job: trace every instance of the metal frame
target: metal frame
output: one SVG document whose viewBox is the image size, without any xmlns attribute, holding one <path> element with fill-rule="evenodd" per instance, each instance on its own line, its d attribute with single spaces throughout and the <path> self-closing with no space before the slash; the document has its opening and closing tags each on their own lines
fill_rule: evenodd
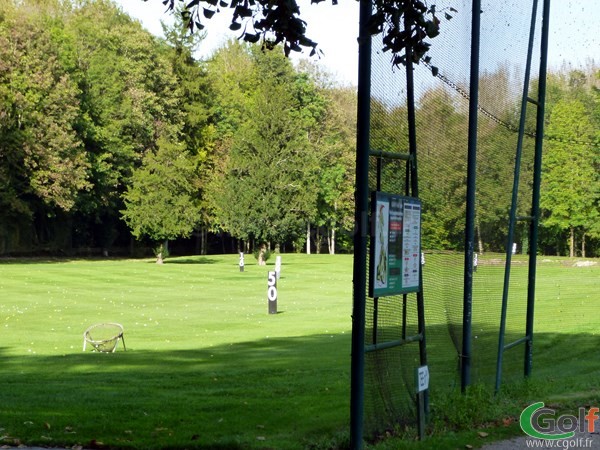
<svg viewBox="0 0 600 450">
<path fill-rule="evenodd" d="M 542 153 L 544 128 L 547 62 L 550 0 L 544 0 L 543 7 L 542 30 L 538 98 L 534 99 L 529 97 L 529 87 L 536 22 L 539 0 L 533 0 L 527 61 L 521 107 L 521 112 L 515 161 L 513 188 L 509 221 L 509 228 L 506 247 L 506 258 L 498 348 L 495 391 L 499 391 L 501 385 L 503 356 L 504 352 L 521 344 L 525 343 L 524 368 L 524 373 L 526 377 L 530 376 L 532 368 L 533 338 L 533 328 L 538 235 Z M 513 342 L 505 344 L 505 335 L 512 255 L 512 246 L 517 221 L 526 221 L 530 222 L 529 233 L 530 248 L 529 253 L 529 267 L 527 297 L 527 311 L 525 336 Z M 518 192 L 523 143 L 528 102 L 537 107 L 533 190 L 530 216 L 517 217 Z"/>
<path fill-rule="evenodd" d="M 351 366 L 350 432 L 351 448 L 356 449 L 362 448 L 363 436 L 364 403 L 365 331 L 365 308 L 367 288 L 366 268 L 367 264 L 367 247 L 369 228 L 368 216 L 369 200 L 369 166 L 370 132 L 371 63 L 371 36 L 366 28 L 372 13 L 372 0 L 360 0 L 358 93 L 356 173 L 354 254 L 353 271 L 353 300 Z"/>
<path fill-rule="evenodd" d="M 538 0 L 533 0 L 533 7 L 531 32 L 516 160 L 513 199 L 511 207 L 499 345 L 496 391 L 499 387 L 501 378 L 502 352 L 521 343 L 525 343 L 525 376 L 531 375 L 531 367 L 538 225 L 544 117 L 550 0 L 544 0 L 538 100 L 528 98 L 528 90 L 532 49 Z M 377 185 L 380 189 L 381 160 L 388 158 L 406 160 L 406 195 L 419 196 L 418 180 L 415 109 L 412 58 L 407 48 L 407 94 L 409 134 L 409 155 L 380 153 L 370 149 L 371 53 L 371 36 L 366 28 L 373 11 L 372 0 L 360 0 L 360 9 L 356 174 L 353 286 L 350 424 L 350 444 L 353 449 L 362 448 L 363 442 L 365 353 L 412 342 L 419 342 L 421 365 L 427 365 L 424 304 L 422 285 L 422 271 L 420 282 L 421 288 L 417 294 L 418 335 L 406 337 L 405 326 L 400 340 L 381 343 L 374 340 L 374 345 L 365 347 L 365 335 L 367 288 L 367 267 L 369 228 L 369 156 L 377 157 L 378 164 Z M 469 122 L 467 192 L 467 211 L 465 231 L 465 258 L 463 312 L 463 340 L 460 358 L 461 368 L 461 389 L 464 393 L 471 382 L 473 258 L 475 242 L 475 203 L 479 74 L 480 25 L 481 0 L 473 0 Z M 530 221 L 530 249 L 526 336 L 518 341 L 505 346 L 504 341 L 510 272 L 511 249 L 515 225 L 518 218 Z M 516 206 L 526 107 L 527 102 L 537 105 L 535 164 L 531 216 L 520 218 L 516 217 Z M 406 295 L 403 299 L 403 325 L 406 319 Z M 376 324 L 378 299 L 374 299 L 375 305 L 374 315 Z M 425 395 L 425 410 L 428 403 Z"/>
<path fill-rule="evenodd" d="M 479 98 L 479 72 L 481 0 L 473 0 L 472 13 L 470 72 L 468 151 L 467 181 L 465 239 L 463 308 L 463 326 L 462 349 L 460 357 L 461 381 L 461 391 L 465 392 L 467 387 L 471 382 L 472 329 L 473 258 L 475 242 L 476 171 L 478 110 Z"/>
<path fill-rule="evenodd" d="M 425 330 L 425 316 L 422 274 L 421 269 L 417 297 L 417 310 L 418 328 L 416 336 L 406 336 L 407 295 L 403 294 L 402 313 L 402 339 L 380 343 L 374 337 L 373 345 L 365 346 L 365 334 L 367 287 L 367 243 L 370 231 L 369 222 L 369 157 L 377 157 L 377 190 L 381 189 L 382 160 L 387 159 L 401 160 L 406 161 L 406 179 L 405 192 L 407 196 L 418 197 L 417 147 L 413 66 L 411 48 L 406 49 L 407 103 L 407 117 L 409 129 L 409 154 L 381 152 L 370 148 L 371 57 L 371 37 L 366 26 L 372 14 L 372 0 L 361 0 L 360 5 L 359 58 L 356 175 L 355 219 L 353 283 L 352 346 L 351 379 L 351 448 L 356 449 L 362 448 L 363 440 L 365 354 L 414 342 L 419 342 L 420 365 L 427 365 Z M 378 298 L 374 298 L 374 334 L 377 328 Z M 428 390 L 419 399 L 428 411 Z"/>
</svg>

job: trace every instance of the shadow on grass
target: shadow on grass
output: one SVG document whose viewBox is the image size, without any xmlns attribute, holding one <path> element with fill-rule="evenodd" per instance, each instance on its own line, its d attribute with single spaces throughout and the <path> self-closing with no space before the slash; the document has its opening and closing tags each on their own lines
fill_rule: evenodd
<svg viewBox="0 0 600 450">
<path fill-rule="evenodd" d="M 87 256 L 75 257 L 65 256 L 51 257 L 42 256 L 38 257 L 0 257 L 0 265 L 10 265 L 57 264 L 79 262 L 83 261 L 98 262 L 123 261 L 130 261 L 132 260 L 145 261 L 150 264 L 156 264 L 156 258 L 146 256 L 138 258 L 131 257 L 109 256 L 110 257 L 94 256 L 91 257 Z M 165 260 L 164 264 L 199 264 L 197 265 L 222 263 L 222 261 L 212 258 L 204 256 L 192 256 L 188 257 L 172 257 Z M 235 257 L 231 259 L 233 265 L 237 265 Z"/>
<path fill-rule="evenodd" d="M 88 257 L 90 256 L 72 257 L 68 256 L 48 257 L 44 256 L 34 257 L 16 257 L 4 256 L 0 258 L 0 265 L 22 265 L 45 264 L 59 264 L 86 261 L 100 262 L 117 261 L 139 260 L 142 261 L 149 258 L 146 257 L 140 258 L 129 257 L 111 256 L 107 257 L 97 256 Z"/>
<path fill-rule="evenodd" d="M 221 263 L 223 262 L 216 259 L 204 256 L 194 256 L 192 257 L 178 257 L 168 258 L 163 262 L 166 264 L 185 264 L 200 265 Z M 233 258 L 231 263 L 234 264 Z"/>
<path fill-rule="evenodd" d="M 449 409 L 435 409 L 443 402 L 453 398 L 452 393 L 459 396 L 461 385 L 459 352 L 450 336 L 449 330 L 455 333 L 459 327 L 455 324 L 427 326 L 427 359 L 430 375 L 430 400 L 433 410 L 431 420 L 441 424 L 443 430 L 472 430 L 486 423 L 494 423 L 504 417 L 518 417 L 527 402 L 546 400 L 544 396 L 556 397 L 567 392 L 587 392 L 586 404 L 596 404 L 600 399 L 595 382 L 600 376 L 600 353 L 594 350 L 600 342 L 600 337 L 586 333 L 567 334 L 555 333 L 538 333 L 534 336 L 533 371 L 531 378 L 526 382 L 524 375 L 524 360 L 525 346 L 521 344 L 505 352 L 503 356 L 501 392 L 494 397 L 498 344 L 498 329 L 494 326 L 483 326 L 477 322 L 477 334 L 473 344 L 473 354 L 471 370 L 471 384 L 487 391 L 484 402 L 479 406 L 469 405 L 461 409 L 457 404 L 450 403 Z M 365 435 L 377 440 L 408 427 L 416 427 L 415 387 L 415 369 L 419 364 L 419 348 L 416 343 L 366 354 L 365 385 Z M 401 335 L 401 326 L 380 329 L 377 334 L 379 342 L 396 339 Z M 505 344 L 515 342 L 524 336 L 516 333 L 506 333 Z M 367 338 L 371 344 L 373 329 L 367 329 Z M 416 335 L 414 324 L 412 330 L 408 327 L 407 336 Z M 416 435 L 408 433 L 406 439 L 412 440 Z"/>
<path fill-rule="evenodd" d="M 128 343 L 128 350 L 107 354 L 87 352 L 53 356 L 14 356 L 5 348 L 0 350 L 0 375 L 4 388 L 0 390 L 0 425 L 3 435 L 14 436 L 27 443 L 46 446 L 86 444 L 95 440 L 115 448 L 173 449 L 196 448 L 300 448 L 323 435 L 345 429 L 348 416 L 350 333 L 295 338 L 276 338 L 204 348 L 200 339 L 197 348 L 166 351 L 137 350 Z"/>
<path fill-rule="evenodd" d="M 3 436 L 13 436 L 27 443 L 47 446 L 84 444 L 99 440 L 114 449 L 255 448 L 320 448 L 334 435 L 342 437 L 336 448 L 345 448 L 349 421 L 350 347 L 351 332 L 298 337 L 270 338 L 203 348 L 201 339 L 190 340 L 190 349 L 159 351 L 129 349 L 111 354 L 79 353 L 52 356 L 14 355 L 12 349 L 0 348 L 0 375 L 3 387 L 0 391 L 0 424 Z M 567 389 L 580 379 L 582 387 L 596 379 L 600 369 L 600 356 L 597 351 L 598 336 L 587 334 L 570 335 L 543 333 L 536 335 L 534 377 L 544 384 L 548 378 L 554 380 L 553 390 Z M 371 389 L 373 380 L 405 379 L 400 397 L 412 401 L 410 385 L 417 364 L 418 344 L 380 352 L 381 361 L 367 370 L 378 375 L 367 379 L 366 409 L 376 407 L 378 399 L 368 396 L 387 396 L 386 389 Z M 456 353 L 448 335 L 447 326 L 437 325 L 428 327 L 428 355 L 433 389 L 449 391 L 456 388 L 450 380 L 457 380 Z M 497 335 L 496 329 L 479 336 L 492 347 Z M 522 372 L 508 374 L 514 367 L 507 363 L 505 377 L 519 379 Z M 382 335 L 394 336 L 399 329 L 382 330 Z M 570 379 L 566 387 L 560 385 L 561 378 Z"/>
</svg>

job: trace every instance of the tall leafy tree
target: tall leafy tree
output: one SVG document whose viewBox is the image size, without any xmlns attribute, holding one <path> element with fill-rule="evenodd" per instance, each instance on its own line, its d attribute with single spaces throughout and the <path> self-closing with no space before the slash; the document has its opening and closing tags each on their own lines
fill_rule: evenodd
<svg viewBox="0 0 600 450">
<path fill-rule="evenodd" d="M 248 115 L 249 111 L 250 100 L 258 82 L 255 69 L 255 62 L 247 46 L 233 39 L 217 50 L 207 63 L 207 76 L 209 80 L 212 99 L 211 108 L 211 114 L 216 131 L 217 138 L 221 146 L 229 146 L 232 139 Z"/>
<path fill-rule="evenodd" d="M 32 219 L 38 224 L 36 240 L 43 240 L 45 233 L 44 221 L 56 211 L 68 212 L 74 207 L 79 192 L 88 188 L 87 164 L 81 143 L 76 131 L 79 104 L 77 85 L 62 66 L 60 45 L 53 39 L 44 11 L 24 9 L 25 13 L 11 13 L 6 9 L 0 19 L 0 181 L 3 190 L 0 196 L 0 213 L 4 218 L 27 222 Z"/>
<path fill-rule="evenodd" d="M 215 162 L 215 151 L 217 135 L 217 130 L 213 114 L 213 108 L 214 102 L 206 63 L 195 58 L 194 53 L 201 47 L 204 37 L 202 33 L 190 33 L 180 15 L 176 15 L 176 21 L 172 26 L 162 25 L 166 41 L 170 48 L 168 53 L 177 82 L 180 109 L 182 113 L 182 129 L 181 138 L 195 163 L 197 167 L 198 175 L 203 180 L 199 185 L 198 197 L 202 203 L 201 214 L 198 221 L 200 228 L 200 254 L 207 254 L 207 233 L 212 224 L 209 205 L 207 201 L 204 188 L 210 180 Z"/>
<path fill-rule="evenodd" d="M 160 244 L 157 251 L 157 262 L 161 264 L 168 249 L 168 241 L 176 238 L 189 236 L 199 222 L 200 216 L 200 206 L 198 200 L 199 179 L 195 163 L 183 144 L 169 141 L 165 138 L 161 138 L 158 143 L 158 149 L 154 152 L 150 151 L 145 156 L 142 166 L 134 172 L 131 184 L 124 195 L 125 208 L 122 212 L 125 221 L 136 238 L 147 237 Z"/>
<path fill-rule="evenodd" d="M 462 245 L 463 237 L 466 187 L 464 177 L 466 170 L 466 153 L 467 119 L 464 113 L 456 108 L 455 100 L 450 93 L 442 89 L 433 89 L 423 94 L 417 114 L 417 134 L 419 150 L 418 160 L 423 208 L 423 247 L 434 249 L 457 249 Z M 426 127 L 430 122 L 439 124 L 431 130 Z"/>
<path fill-rule="evenodd" d="M 277 53 L 254 53 L 256 76 L 260 81 L 248 104 L 248 115 L 234 138 L 220 177 L 213 184 L 212 197 L 217 216 L 223 227 L 235 236 L 246 240 L 252 238 L 263 246 L 268 242 L 281 242 L 298 239 L 313 214 L 316 201 L 316 159 L 310 151 L 308 135 L 301 116 L 307 112 L 300 108 L 300 99 L 290 86 L 294 86 L 294 73 L 289 62 Z"/>
<path fill-rule="evenodd" d="M 588 112 L 579 100 L 565 99 L 556 104 L 552 111 L 546 133 L 556 139 L 547 141 L 546 146 L 542 195 L 540 204 L 544 212 L 542 226 L 559 229 L 568 233 L 570 257 L 575 256 L 576 234 L 583 240 L 590 231 L 595 232 L 600 213 L 600 174 L 598 170 L 597 155 L 589 145 L 575 143 L 581 139 L 591 141 L 595 131 L 590 121 Z"/>
<path fill-rule="evenodd" d="M 93 230 L 99 228 L 103 230 L 100 236 L 91 236 L 89 245 L 110 246 L 118 231 L 122 228 L 119 211 L 123 207 L 122 198 L 134 169 L 139 166 L 144 152 L 156 150 L 156 140 L 174 127 L 181 126 L 182 116 L 178 85 L 168 55 L 168 49 L 109 1 L 100 0 L 92 2 L 85 2 L 69 16 L 66 27 L 74 37 L 81 103 L 78 128 L 85 147 L 89 169 L 87 175 L 93 187 L 81 196 L 78 205 L 79 226 L 83 229 Z"/>
<path fill-rule="evenodd" d="M 351 231 L 353 227 L 354 189 L 354 184 L 356 112 L 356 92 L 353 88 L 333 87 L 323 88 L 323 94 L 327 101 L 327 110 L 320 124 L 321 135 L 316 145 L 316 151 L 320 159 L 317 225 L 324 228 L 326 232 L 328 250 L 330 254 L 335 254 L 339 231 Z M 317 252 L 320 247 L 320 233 L 317 227 Z"/>
</svg>

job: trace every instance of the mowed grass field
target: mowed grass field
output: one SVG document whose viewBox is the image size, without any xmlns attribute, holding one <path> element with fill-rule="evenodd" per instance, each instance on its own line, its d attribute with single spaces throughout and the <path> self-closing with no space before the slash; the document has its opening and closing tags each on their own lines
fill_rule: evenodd
<svg viewBox="0 0 600 450">
<path fill-rule="evenodd" d="M 279 314 L 269 316 L 267 304 L 267 271 L 274 270 L 274 259 L 261 268 L 247 257 L 245 272 L 239 272 L 237 255 L 171 258 L 162 267 L 149 260 L 4 260 L 0 262 L 0 444 L 74 445 L 148 449 L 169 448 L 267 448 L 271 449 L 330 448 L 347 445 L 349 416 L 352 256 L 346 255 L 285 255 L 279 284 Z M 534 376 L 544 388 L 535 395 L 570 396 L 587 401 L 599 396 L 592 390 L 600 376 L 600 265 L 576 267 L 573 260 L 554 258 L 539 265 L 538 276 Z M 475 276 L 490 279 L 477 285 L 476 298 L 490 297 L 490 305 L 477 301 L 477 317 L 489 317 L 489 328 L 479 319 L 478 338 L 494 344 L 498 287 L 502 285 L 503 267 L 492 260 L 482 263 Z M 424 278 L 428 295 L 437 298 L 462 296 L 460 264 L 453 255 L 434 255 L 426 262 L 426 271 L 439 275 Z M 116 321 L 124 326 L 127 351 L 120 344 L 114 354 L 82 352 L 83 332 L 91 324 Z M 440 308 L 428 308 L 427 327 L 445 328 L 448 316 Z M 432 342 L 430 357 L 434 369 L 436 354 L 448 358 L 446 345 Z M 517 281 L 526 275 L 526 264 L 515 264 L 516 294 L 524 288 Z M 455 367 L 448 365 L 446 374 L 432 375 L 432 380 L 453 377 Z M 510 319 L 509 332 L 518 334 L 520 317 Z"/>
<path fill-rule="evenodd" d="M 283 267 L 279 287 L 279 314 L 269 316 L 267 302 L 267 272 L 274 266 L 259 267 L 247 258 L 245 272 L 239 272 L 237 255 L 171 259 L 161 266 L 149 260 L 68 261 L 12 261 L 1 263 L 0 344 L 0 435 L 45 445 L 88 443 L 93 440 L 109 445 L 137 448 L 249 448 L 253 447 L 300 448 L 347 427 L 348 403 L 351 314 L 351 256 L 283 256 Z M 120 346 L 114 354 L 82 352 L 83 332 L 89 325 L 104 322 L 122 323 L 127 351 Z"/>
</svg>

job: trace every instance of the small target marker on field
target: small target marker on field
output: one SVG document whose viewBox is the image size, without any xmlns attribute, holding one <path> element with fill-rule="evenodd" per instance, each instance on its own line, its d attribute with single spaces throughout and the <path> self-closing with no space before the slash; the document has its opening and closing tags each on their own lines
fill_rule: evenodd
<svg viewBox="0 0 600 450">
<path fill-rule="evenodd" d="M 268 308 L 269 314 L 277 314 L 277 298 L 278 294 L 277 289 L 277 277 L 275 271 L 268 271 L 268 286 L 267 290 Z"/>
<path fill-rule="evenodd" d="M 239 268 L 240 272 L 244 272 L 244 253 L 242 252 L 240 252 L 239 263 Z"/>
<path fill-rule="evenodd" d="M 276 257 L 275 270 L 277 280 L 281 279 L 280 278 L 281 272 L 281 256 L 278 256 Z"/>
</svg>

